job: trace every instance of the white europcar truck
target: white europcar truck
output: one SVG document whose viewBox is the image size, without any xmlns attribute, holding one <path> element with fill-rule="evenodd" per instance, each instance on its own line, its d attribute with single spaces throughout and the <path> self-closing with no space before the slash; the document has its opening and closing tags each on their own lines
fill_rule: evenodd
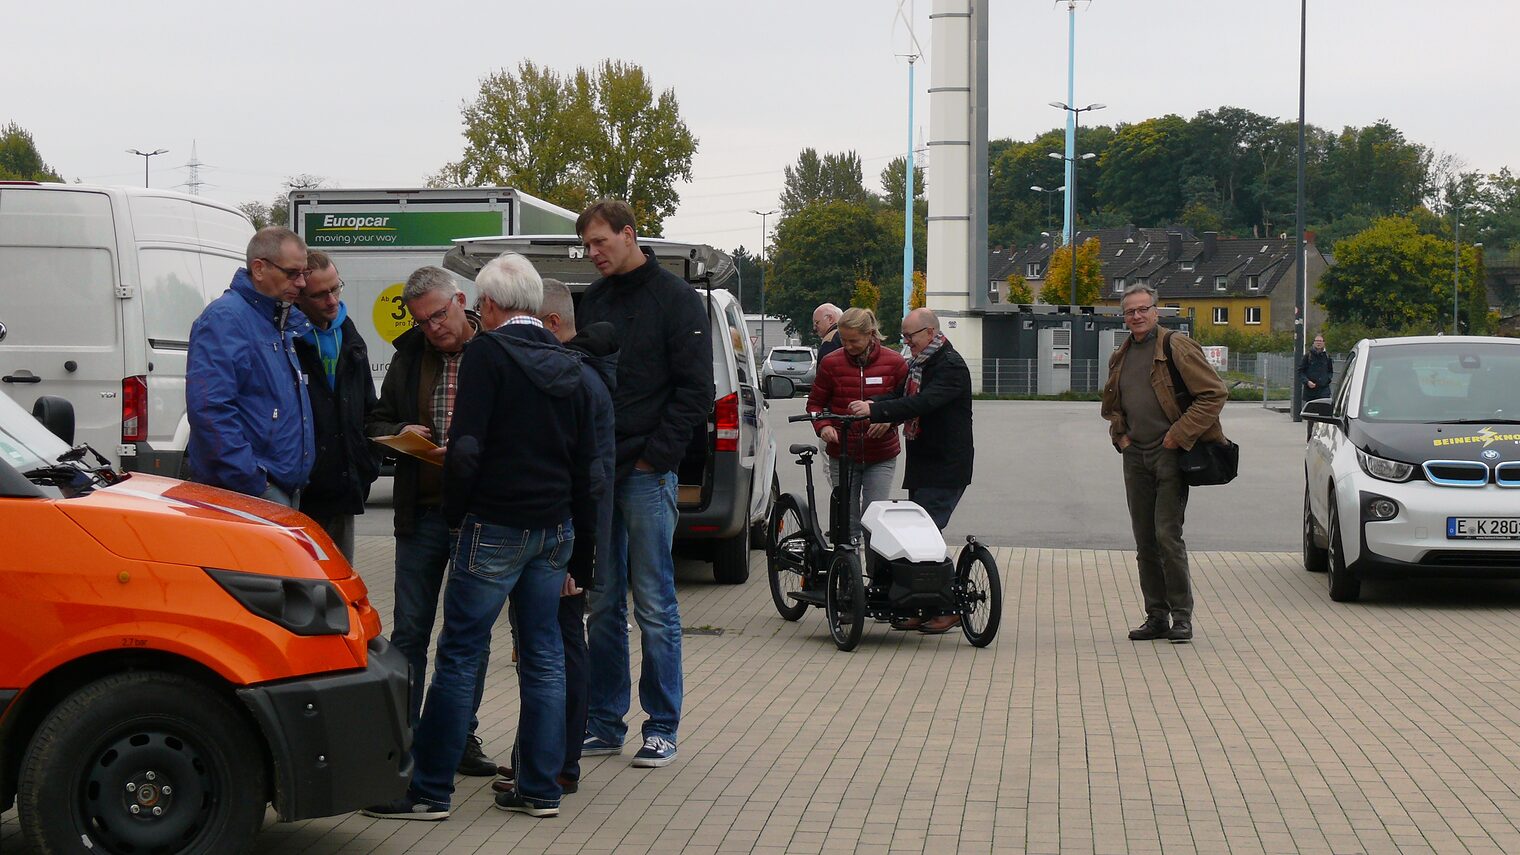
<svg viewBox="0 0 1520 855">
<path fill-rule="evenodd" d="M 185 374 L 190 326 L 208 302 L 223 294 L 243 260 L 254 227 L 238 209 L 200 197 L 156 189 L 0 180 L 0 392 L 29 409 L 40 396 L 59 396 L 73 403 L 76 441 L 87 443 L 124 469 L 178 476 L 189 431 L 185 413 Z"/>
<path fill-rule="evenodd" d="M 574 235 L 577 214 L 511 188 L 450 188 L 442 189 L 308 189 L 289 192 L 289 225 L 310 247 L 330 254 L 343 282 L 342 300 L 369 350 L 372 374 L 378 390 L 389 365 L 393 341 L 414 324 L 401 301 L 401 292 L 409 275 L 422 266 L 438 266 L 456 239 L 516 235 Z M 474 299 L 473 281 L 456 276 L 457 283 Z"/>
</svg>

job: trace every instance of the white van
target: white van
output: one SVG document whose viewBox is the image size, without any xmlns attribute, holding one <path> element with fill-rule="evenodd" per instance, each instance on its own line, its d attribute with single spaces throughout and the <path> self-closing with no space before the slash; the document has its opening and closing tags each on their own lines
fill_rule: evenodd
<svg viewBox="0 0 1520 855">
<path fill-rule="evenodd" d="M 249 220 L 235 208 L 195 196 L 154 189 L 26 182 L 0 182 L 0 391 L 28 409 L 43 394 L 66 398 L 74 405 L 77 441 L 87 443 L 125 469 L 178 476 L 188 431 L 185 410 L 185 374 L 190 326 L 207 303 L 226 291 L 255 231 Z"/>
</svg>

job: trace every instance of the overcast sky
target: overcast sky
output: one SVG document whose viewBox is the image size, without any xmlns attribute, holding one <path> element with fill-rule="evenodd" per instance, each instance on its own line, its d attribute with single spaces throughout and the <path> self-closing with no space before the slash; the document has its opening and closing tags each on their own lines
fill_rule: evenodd
<svg viewBox="0 0 1520 855">
<path fill-rule="evenodd" d="M 415 186 L 462 151 L 460 104 L 475 93 L 481 76 L 527 59 L 564 72 L 611 57 L 642 65 L 659 88 L 673 88 L 699 147 L 678 214 L 666 222 L 666 236 L 710 242 L 723 248 L 758 245 L 761 219 L 748 211 L 775 207 L 784 169 L 803 147 L 859 152 L 871 190 L 886 162 L 907 148 L 907 28 L 897 18 L 898 0 L 579 0 L 575 2 L 269 2 L 259 4 L 153 3 L 8 4 L 0 122 L 15 121 L 32 132 L 46 161 L 69 180 L 114 184 L 141 182 L 143 161 L 124 150 L 168 148 L 152 165 L 153 186 L 184 185 L 193 141 L 202 162 L 203 195 L 234 203 L 274 198 L 284 177 L 309 172 L 341 187 Z M 1462 4 L 1407 0 L 1309 0 L 1308 121 L 1332 129 L 1387 119 L 1413 140 L 1460 157 L 1473 169 L 1520 167 L 1515 44 L 1520 7 L 1514 0 L 1470 0 Z M 1234 105 L 1284 119 L 1297 117 L 1298 0 L 1092 0 L 1077 11 L 1077 104 L 1106 103 L 1093 120 L 1107 124 Z M 1027 138 L 1065 121 L 1047 102 L 1066 99 L 1067 12 L 1064 1 L 998 0 L 992 4 L 991 137 Z M 929 61 L 918 64 L 915 126 L 928 135 Z M 932 51 L 929 0 L 908 4 L 923 51 Z"/>
</svg>

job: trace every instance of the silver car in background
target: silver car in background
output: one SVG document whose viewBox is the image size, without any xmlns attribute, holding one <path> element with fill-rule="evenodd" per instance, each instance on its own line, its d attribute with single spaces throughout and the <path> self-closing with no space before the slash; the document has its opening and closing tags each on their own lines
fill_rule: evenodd
<svg viewBox="0 0 1520 855">
<path fill-rule="evenodd" d="M 777 346 L 766 356 L 761 378 L 774 375 L 788 378 L 799 390 L 810 389 L 813 384 L 816 371 L 817 361 L 815 353 L 812 348 L 804 346 Z"/>
</svg>

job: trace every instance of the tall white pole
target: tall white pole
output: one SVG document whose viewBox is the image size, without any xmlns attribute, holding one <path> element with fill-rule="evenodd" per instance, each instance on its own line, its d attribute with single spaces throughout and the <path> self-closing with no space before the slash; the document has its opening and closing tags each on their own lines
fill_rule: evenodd
<svg viewBox="0 0 1520 855">
<path fill-rule="evenodd" d="M 905 159 L 906 169 L 904 214 L 903 275 L 902 317 L 906 318 L 910 310 L 910 302 L 913 286 L 914 249 L 913 244 L 914 218 L 914 160 L 913 137 L 914 95 L 914 72 L 917 55 L 909 55 L 908 61 L 908 142 Z"/>
<path fill-rule="evenodd" d="M 1064 228 L 1064 241 L 1070 247 L 1074 241 L 1075 217 L 1076 202 L 1075 196 L 1076 146 L 1076 113 L 1068 110 L 1067 115 L 1065 155 L 1065 180 L 1067 192 L 1066 218 Z M 1068 96 L 1065 103 L 1074 107 L 1076 103 L 1074 92 L 1075 20 L 1076 0 L 1068 0 L 1069 27 L 1068 76 Z"/>
</svg>

